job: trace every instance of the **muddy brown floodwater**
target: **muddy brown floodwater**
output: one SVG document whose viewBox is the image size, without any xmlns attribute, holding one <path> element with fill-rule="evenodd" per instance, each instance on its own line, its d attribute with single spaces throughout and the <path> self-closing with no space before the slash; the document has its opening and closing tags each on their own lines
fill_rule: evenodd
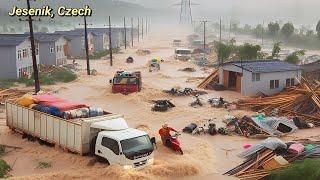
<svg viewBox="0 0 320 180">
<path fill-rule="evenodd" d="M 98 71 L 98 75 L 87 77 L 83 69 L 79 74 L 79 79 L 71 83 L 47 86 L 43 88 L 58 91 L 57 96 L 71 100 L 83 102 L 89 105 L 101 107 L 107 111 L 124 115 L 131 127 L 139 128 L 160 139 L 157 132 L 164 122 L 181 131 L 187 125 L 192 122 L 198 122 L 210 118 L 217 118 L 216 123 L 218 127 L 223 125 L 221 121 L 223 117 L 229 113 L 224 109 L 216 109 L 206 105 L 200 108 L 192 108 L 187 105 L 192 101 L 192 97 L 171 97 L 161 91 L 175 86 L 195 88 L 199 82 L 186 82 L 189 77 L 206 77 L 210 72 L 202 70 L 190 62 L 181 62 L 173 60 L 174 48 L 170 46 L 170 42 L 175 38 L 185 39 L 189 32 L 181 31 L 176 28 L 158 30 L 154 30 L 150 35 L 134 47 L 128 49 L 121 54 L 116 54 L 113 67 L 109 67 L 109 61 L 104 59 L 91 61 L 91 67 Z M 158 148 L 155 152 L 155 164 L 140 171 L 125 171 L 120 167 L 94 163 L 95 159 L 91 157 L 85 157 L 65 152 L 61 149 L 42 146 L 35 142 L 31 142 L 21 138 L 22 136 L 9 130 L 5 124 L 5 112 L 0 110 L 0 143 L 9 145 L 22 147 L 22 149 L 8 152 L 3 158 L 12 166 L 11 178 L 22 179 L 127 179 L 210 179 L 214 178 L 223 179 L 233 179 L 233 178 L 220 175 L 243 161 L 235 155 L 241 151 L 244 143 L 255 143 L 260 141 L 236 136 L 223 136 L 219 135 L 213 136 L 206 135 L 194 136 L 183 134 L 180 138 L 185 155 L 181 156 L 176 154 L 158 143 Z M 125 96 L 120 94 L 112 94 L 109 81 L 117 70 L 142 71 L 143 87 L 141 92 Z M 150 100 L 169 99 L 177 106 L 166 113 L 152 112 Z M 204 100 L 210 97 L 224 97 L 229 102 L 243 97 L 238 93 L 230 91 L 217 92 L 210 90 L 208 95 L 203 96 Z M 161 57 L 166 61 L 161 64 L 161 71 L 148 73 L 147 62 L 154 57 Z M 319 129 L 298 131 L 298 132 L 283 139 L 288 140 L 298 137 L 306 137 L 319 134 Z M 152 50 L 152 54 L 145 56 L 139 56 L 134 53 L 138 48 L 147 48 Z M 53 167 L 45 169 L 36 168 L 39 162 L 50 162 Z M 194 67 L 197 72 L 183 72 L 178 70 L 187 67 Z M 133 64 L 126 64 L 125 59 L 131 55 L 135 60 Z M 86 68 L 84 60 L 76 60 L 82 67 Z M 237 111 L 232 113 L 250 114 L 251 112 Z"/>
</svg>

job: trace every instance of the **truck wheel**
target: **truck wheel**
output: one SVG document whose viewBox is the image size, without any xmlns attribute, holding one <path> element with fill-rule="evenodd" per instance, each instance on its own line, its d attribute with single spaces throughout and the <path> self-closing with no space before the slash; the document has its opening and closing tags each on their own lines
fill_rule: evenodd
<svg viewBox="0 0 320 180">
<path fill-rule="evenodd" d="M 98 156 L 97 155 L 98 162 L 103 163 L 109 165 L 110 165 L 109 161 L 106 159 L 102 157 Z"/>
<path fill-rule="evenodd" d="M 91 141 L 90 144 L 90 153 L 88 153 L 92 156 L 96 155 L 95 154 L 95 148 L 97 137 L 96 135 Z"/>
</svg>

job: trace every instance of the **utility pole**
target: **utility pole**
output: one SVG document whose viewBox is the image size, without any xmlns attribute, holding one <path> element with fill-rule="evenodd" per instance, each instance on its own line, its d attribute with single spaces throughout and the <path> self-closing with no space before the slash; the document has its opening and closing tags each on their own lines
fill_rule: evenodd
<svg viewBox="0 0 320 180">
<path fill-rule="evenodd" d="M 203 29 L 204 27 L 203 35 L 204 33 L 204 42 L 203 46 L 204 56 L 204 60 L 206 56 L 206 23 L 209 21 L 202 21 L 202 22 L 204 26 Z"/>
<path fill-rule="evenodd" d="M 229 33 L 229 40 L 231 40 L 231 35 L 232 23 L 230 19 Z"/>
<path fill-rule="evenodd" d="M 264 44 L 264 22 L 263 20 L 262 29 L 262 33 L 261 31 L 262 35 L 262 47 Z"/>
<path fill-rule="evenodd" d="M 146 35 L 147 37 L 148 31 L 148 20 L 146 18 L 145 22 L 146 24 L 145 29 Z"/>
<path fill-rule="evenodd" d="M 134 27 L 133 22 L 133 18 L 131 18 L 131 44 L 132 48 L 134 45 L 134 41 L 133 37 L 134 39 L 134 35 L 133 32 L 134 28 L 133 25 Z"/>
<path fill-rule="evenodd" d="M 144 37 L 144 21 L 142 17 L 142 40 Z"/>
<path fill-rule="evenodd" d="M 219 42 L 221 46 L 222 40 L 222 22 L 220 18 L 220 27 L 219 28 L 220 30 L 219 35 L 220 33 L 219 38 Z M 221 64 L 221 60 L 222 62 L 220 55 L 218 55 L 218 64 L 220 67 Z"/>
<path fill-rule="evenodd" d="M 113 66 L 113 62 L 112 49 L 112 38 L 111 40 L 112 36 L 111 29 L 112 31 L 111 26 L 111 16 L 109 16 L 109 47 L 110 61 L 110 66 Z"/>
<path fill-rule="evenodd" d="M 127 49 L 127 37 L 126 24 L 126 19 L 124 16 L 124 41 L 125 45 L 124 43 L 125 49 Z"/>
<path fill-rule="evenodd" d="M 219 27 L 220 30 L 219 35 L 220 33 L 219 38 L 219 43 L 221 43 L 222 39 L 222 22 L 220 18 L 220 29 Z"/>
<path fill-rule="evenodd" d="M 138 17 L 138 42 L 140 42 L 140 19 Z"/>
<path fill-rule="evenodd" d="M 38 93 L 40 91 L 40 87 L 39 74 L 37 62 L 36 55 L 35 44 L 34 39 L 33 22 L 34 20 L 30 14 L 28 17 L 29 18 L 25 20 L 19 19 L 21 21 L 28 21 L 29 25 L 30 33 L 31 49 L 32 57 L 33 68 L 33 72 L 35 83 L 35 93 Z M 30 0 L 27 0 L 27 9 L 29 10 L 31 9 Z M 39 20 L 40 22 L 40 19 Z"/>
<path fill-rule="evenodd" d="M 84 25 L 83 23 L 84 27 L 85 43 L 86 60 L 87 62 L 87 75 L 90 75 L 91 73 L 90 66 L 89 53 L 88 40 L 88 36 L 87 25 L 88 25 L 86 20 L 86 16 L 84 16 Z M 79 25 L 81 25 L 80 23 Z"/>
</svg>

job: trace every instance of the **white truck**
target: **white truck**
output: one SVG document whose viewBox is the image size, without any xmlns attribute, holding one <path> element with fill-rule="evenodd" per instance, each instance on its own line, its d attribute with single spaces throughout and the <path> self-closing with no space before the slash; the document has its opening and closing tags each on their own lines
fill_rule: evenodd
<svg viewBox="0 0 320 180">
<path fill-rule="evenodd" d="M 34 137 L 46 142 L 57 145 L 72 152 L 77 153 L 82 155 L 93 154 L 106 161 L 111 165 L 117 164 L 122 166 L 126 169 L 141 169 L 146 166 L 153 163 L 153 157 L 155 138 L 150 138 L 147 133 L 136 129 L 129 128 L 123 116 L 104 112 L 104 116 L 68 120 L 57 117 L 18 105 L 7 100 L 6 105 L 6 120 L 7 126 L 13 130 L 28 136 Z"/>
<path fill-rule="evenodd" d="M 191 59 L 192 57 L 192 50 L 190 49 L 186 49 L 178 48 L 180 49 L 176 49 L 175 52 L 175 56 L 174 56 L 176 60 L 182 60 L 187 61 Z"/>
</svg>

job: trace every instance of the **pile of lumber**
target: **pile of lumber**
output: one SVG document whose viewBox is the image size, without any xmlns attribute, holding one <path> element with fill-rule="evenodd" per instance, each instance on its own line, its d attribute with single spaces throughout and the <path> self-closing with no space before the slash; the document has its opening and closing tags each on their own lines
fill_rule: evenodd
<svg viewBox="0 0 320 180">
<path fill-rule="evenodd" d="M 0 89 L 0 104 L 4 104 L 6 100 L 14 100 L 19 98 L 29 92 L 29 91 L 24 90 L 10 89 Z"/>
<path fill-rule="evenodd" d="M 205 89 L 209 84 L 213 82 L 213 81 L 218 82 L 219 70 L 220 69 L 215 69 L 212 73 L 199 84 L 198 87 L 199 88 Z"/>
<path fill-rule="evenodd" d="M 241 108 L 250 108 L 255 111 L 265 112 L 268 116 L 271 112 L 276 109 L 279 110 L 279 115 L 284 116 L 297 116 L 301 118 L 306 121 L 313 123 L 316 125 L 320 126 L 320 86 L 309 83 L 309 81 L 303 78 L 299 86 L 288 88 L 284 91 L 276 95 L 268 97 L 260 97 L 237 102 L 239 103 L 236 105 Z"/>
</svg>

